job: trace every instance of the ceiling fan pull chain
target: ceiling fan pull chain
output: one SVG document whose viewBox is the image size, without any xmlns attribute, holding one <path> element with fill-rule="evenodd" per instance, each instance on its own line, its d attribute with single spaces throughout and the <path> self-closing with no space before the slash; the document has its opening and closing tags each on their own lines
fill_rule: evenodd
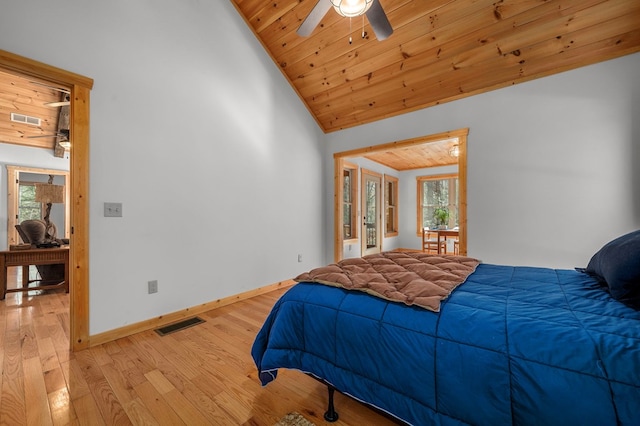
<svg viewBox="0 0 640 426">
<path fill-rule="evenodd" d="M 364 21 L 364 15 L 362 15 L 362 39 L 365 39 Z"/>
<path fill-rule="evenodd" d="M 351 46 L 352 42 L 352 35 L 351 37 L 352 31 L 352 20 L 350 16 L 349 19 L 350 26 L 349 37 L 349 43 Z"/>
</svg>

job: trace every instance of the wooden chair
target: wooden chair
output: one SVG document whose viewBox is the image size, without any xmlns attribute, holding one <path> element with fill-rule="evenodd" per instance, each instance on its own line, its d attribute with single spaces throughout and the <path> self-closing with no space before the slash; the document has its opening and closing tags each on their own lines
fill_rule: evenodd
<svg viewBox="0 0 640 426">
<path fill-rule="evenodd" d="M 454 242 L 454 255 L 459 255 L 459 239 L 455 239 Z"/>
<path fill-rule="evenodd" d="M 426 226 L 422 231 L 422 252 L 437 254 L 438 252 L 438 245 L 437 232 L 429 230 Z M 446 253 L 446 240 L 441 239 L 440 244 L 440 253 Z"/>
</svg>

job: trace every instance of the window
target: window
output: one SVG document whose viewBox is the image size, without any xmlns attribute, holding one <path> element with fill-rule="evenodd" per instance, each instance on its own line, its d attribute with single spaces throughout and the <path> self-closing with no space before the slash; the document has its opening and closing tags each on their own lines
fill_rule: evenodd
<svg viewBox="0 0 640 426">
<path fill-rule="evenodd" d="M 423 227 L 436 228 L 442 224 L 450 228 L 459 226 L 458 194 L 459 190 L 458 175 L 453 173 L 452 175 L 445 175 L 423 176 L 417 178 L 418 198 L 417 232 L 421 233 Z"/>
<path fill-rule="evenodd" d="M 398 234 L 398 178 L 385 175 L 384 181 L 385 213 L 385 237 L 394 236 Z"/>
<path fill-rule="evenodd" d="M 35 184 L 30 182 L 19 182 L 19 189 L 18 212 L 18 224 L 25 220 L 34 219 L 42 219 L 42 203 L 35 201 Z"/>
<path fill-rule="evenodd" d="M 357 195 L 358 191 L 357 180 L 357 173 L 358 169 L 356 165 L 345 162 L 342 173 L 343 177 L 343 239 L 348 240 L 357 239 Z"/>
</svg>

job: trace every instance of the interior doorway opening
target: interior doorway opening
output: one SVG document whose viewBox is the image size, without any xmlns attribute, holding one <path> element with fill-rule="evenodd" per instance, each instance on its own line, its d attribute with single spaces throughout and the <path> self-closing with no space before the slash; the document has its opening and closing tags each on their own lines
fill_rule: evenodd
<svg viewBox="0 0 640 426">
<path fill-rule="evenodd" d="M 414 155 L 430 156 L 426 153 L 436 152 L 433 156 L 442 155 L 453 155 L 450 148 L 444 149 L 441 155 L 432 149 L 439 142 L 449 141 L 455 144 L 455 151 L 459 182 L 458 193 L 458 210 L 459 238 L 458 249 L 460 255 L 467 255 L 467 144 L 468 128 L 455 130 L 401 141 L 334 153 L 334 261 L 338 262 L 344 258 L 345 244 L 352 244 L 354 240 L 353 235 L 349 234 L 352 238 L 345 238 L 345 230 L 347 226 L 345 212 L 346 206 L 352 206 L 353 202 L 348 204 L 344 200 L 351 200 L 351 197 L 345 198 L 345 169 L 353 169 L 354 159 L 361 156 L 376 162 L 376 157 L 407 157 L 406 162 Z M 347 212 L 350 221 L 362 220 L 365 208 L 361 207 L 360 214 L 356 214 L 352 211 Z M 366 235 L 362 225 L 360 235 L 355 235 L 355 242 L 359 238 L 361 247 L 364 247 Z M 402 211 L 403 207 L 401 203 L 394 209 Z M 380 250 L 385 250 L 384 243 Z M 364 248 L 360 254 L 364 255 Z M 361 187 L 361 193 L 365 190 Z"/>
<path fill-rule="evenodd" d="M 89 135 L 90 113 L 90 92 L 93 86 L 93 79 L 58 68 L 8 52 L 0 50 L 0 69 L 5 72 L 38 79 L 69 89 L 70 108 L 69 138 L 72 143 L 70 158 L 69 185 L 70 250 L 69 254 L 70 272 L 69 284 L 70 290 L 70 322 L 69 326 L 70 348 L 75 351 L 84 349 L 89 347 L 89 188 Z"/>
</svg>

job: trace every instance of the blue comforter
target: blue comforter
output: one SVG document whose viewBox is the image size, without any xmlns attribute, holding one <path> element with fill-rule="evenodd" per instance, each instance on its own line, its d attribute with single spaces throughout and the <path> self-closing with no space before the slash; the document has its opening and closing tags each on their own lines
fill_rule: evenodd
<svg viewBox="0 0 640 426">
<path fill-rule="evenodd" d="M 593 277 L 575 271 L 482 264 L 444 303 L 439 313 L 384 300 L 361 292 L 309 283 L 299 283 L 289 290 L 276 304 L 256 338 L 252 351 L 263 386 L 275 379 L 278 368 L 297 369 L 327 381 L 343 392 L 383 410 L 410 424 L 569 425 L 640 425 L 640 313 L 612 299 Z"/>
</svg>

